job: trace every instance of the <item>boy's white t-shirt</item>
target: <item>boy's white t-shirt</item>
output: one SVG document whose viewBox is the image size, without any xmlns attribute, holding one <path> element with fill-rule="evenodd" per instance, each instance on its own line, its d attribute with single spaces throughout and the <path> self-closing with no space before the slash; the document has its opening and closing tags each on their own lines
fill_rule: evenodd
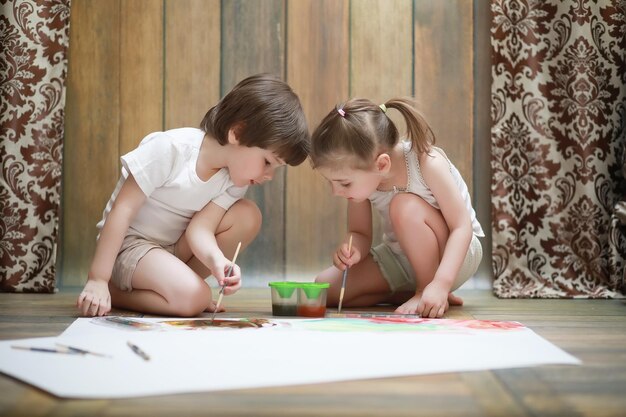
<svg viewBox="0 0 626 417">
<path fill-rule="evenodd" d="M 162 245 L 168 245 L 176 243 L 187 227 L 193 215 L 212 201 L 226 210 L 246 193 L 247 186 L 238 187 L 233 184 L 227 168 L 223 168 L 206 181 L 202 181 L 197 175 L 196 165 L 204 134 L 202 130 L 194 128 L 181 128 L 160 132 L 155 132 L 146 136 L 137 148 L 121 157 L 122 169 L 121 176 L 112 195 L 105 208 L 102 220 L 96 225 L 100 231 L 126 178 L 131 173 L 147 199 L 131 222 L 127 235 L 138 235 Z"/>
</svg>

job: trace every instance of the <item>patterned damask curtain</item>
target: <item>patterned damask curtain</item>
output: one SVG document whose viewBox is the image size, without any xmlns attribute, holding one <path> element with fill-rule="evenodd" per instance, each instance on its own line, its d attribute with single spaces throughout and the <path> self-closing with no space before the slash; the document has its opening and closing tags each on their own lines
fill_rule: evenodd
<svg viewBox="0 0 626 417">
<path fill-rule="evenodd" d="M 53 292 L 55 287 L 55 264 L 59 216 L 66 72 L 69 31 L 70 0 L 40 0 L 36 1 L 0 0 L 0 88 L 1 92 L 0 115 L 0 157 L 2 173 L 0 180 L 0 287 L 1 291 L 30 292 Z"/>
<path fill-rule="evenodd" d="M 557 0 L 492 0 L 492 160 L 493 265 L 495 274 L 494 291 L 499 297 L 623 297 L 626 292 L 624 277 L 626 246 L 625 227 L 614 213 L 618 201 L 626 199 L 626 187 L 623 170 L 626 136 L 626 2 L 622 0 L 561 1 Z"/>
</svg>

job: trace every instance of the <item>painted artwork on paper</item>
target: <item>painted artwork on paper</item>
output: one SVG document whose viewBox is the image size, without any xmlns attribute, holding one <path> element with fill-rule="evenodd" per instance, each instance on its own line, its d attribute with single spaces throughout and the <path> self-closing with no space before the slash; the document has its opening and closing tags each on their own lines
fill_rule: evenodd
<svg viewBox="0 0 626 417">
<path fill-rule="evenodd" d="M 293 324 L 297 328 L 309 330 L 340 332 L 352 332 L 356 331 L 371 332 L 425 332 L 448 333 L 475 333 L 481 331 L 507 331 L 525 329 L 523 325 L 517 322 L 468 319 L 464 320 L 452 319 L 431 319 L 401 316 L 393 317 L 388 315 L 383 317 L 374 317 L 364 318 L 360 317 L 350 318 L 333 318 L 313 320 L 301 320 Z"/>
<path fill-rule="evenodd" d="M 379 315 L 372 317 L 312 319 L 222 318 L 211 323 L 209 318 L 188 319 L 170 318 L 133 318 L 125 325 L 132 330 L 137 328 L 133 320 L 154 325 L 155 331 L 132 331 L 132 341 L 150 356 L 150 362 L 139 358 L 128 346 L 129 332 L 122 327 L 97 325 L 90 319 L 77 319 L 57 338 L 42 338 L 0 342 L 0 371 L 64 398 L 124 398 L 140 396 L 233 389 L 244 389 L 386 377 L 524 367 L 548 364 L 580 364 L 579 360 L 563 351 L 519 323 L 484 320 L 424 319 L 402 316 Z M 87 355 L 55 355 L 12 348 L 16 345 L 55 349 L 59 344 L 105 354 L 110 358 Z M 237 367 L 230 361 L 207 361 L 207 352 L 227 352 L 237 359 Z M 349 355 L 320 354 L 330 348 L 335 352 L 350 352 Z M 388 351 L 392 346 L 394 355 L 380 354 Z M 85 378 L 85 375 L 99 375 L 99 378 Z M 458 355 L 460 345 L 464 354 Z"/>
<path fill-rule="evenodd" d="M 159 324 L 180 330 L 199 330 L 211 328 L 245 329 L 254 328 L 274 327 L 280 324 L 278 322 L 262 318 L 237 318 L 235 319 L 195 319 L 173 320 L 168 320 L 158 321 Z"/>
<path fill-rule="evenodd" d="M 124 328 L 131 330 L 143 330 L 162 331 L 185 330 L 240 329 L 285 328 L 305 330 L 332 332 L 402 332 L 475 333 L 481 331 L 507 331 L 523 329 L 523 325 L 517 322 L 467 319 L 462 320 L 454 319 L 430 319 L 413 316 L 391 315 L 371 315 L 373 316 L 312 319 L 237 318 L 226 318 L 213 320 L 205 318 L 179 319 L 134 318 L 113 316 L 95 318 L 91 321 L 95 323 Z"/>
<path fill-rule="evenodd" d="M 279 326 L 280 322 L 269 319 L 261 318 L 231 318 L 217 319 L 213 320 L 204 318 L 180 319 L 133 318 L 129 317 L 108 316 L 104 317 L 91 318 L 91 322 L 100 325 L 121 328 L 128 330 L 155 331 L 188 330 L 229 329 L 239 329 L 262 328 Z"/>
<path fill-rule="evenodd" d="M 136 318 L 132 317 L 114 316 L 105 316 L 103 317 L 96 317 L 90 320 L 95 324 L 107 326 L 120 328 L 128 330 L 139 330 L 143 331 L 150 330 L 159 330 L 159 325 L 153 322 L 146 320 Z"/>
</svg>

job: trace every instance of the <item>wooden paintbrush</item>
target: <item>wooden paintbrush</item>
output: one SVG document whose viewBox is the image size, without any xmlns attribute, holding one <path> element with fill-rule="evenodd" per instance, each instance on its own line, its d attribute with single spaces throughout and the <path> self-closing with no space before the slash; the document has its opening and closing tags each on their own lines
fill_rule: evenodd
<svg viewBox="0 0 626 417">
<path fill-rule="evenodd" d="M 338 313 L 341 313 L 341 311 L 343 300 L 345 289 L 347 276 L 349 267 L 347 265 L 344 271 L 343 270 L 342 281 L 342 285 L 340 293 L 339 301 L 338 306 Z M 351 255 L 352 239 L 352 235 L 350 235 L 349 241 L 349 245 L 348 249 L 349 255 Z"/>
<path fill-rule="evenodd" d="M 225 278 L 227 278 L 231 276 L 232 272 L 234 266 L 241 246 L 241 242 L 239 242 L 236 249 L 235 253 L 230 266 L 228 270 Z M 212 323 L 218 310 L 221 304 L 226 284 L 223 284 L 220 290 L 218 300 L 215 309 L 211 318 Z"/>
</svg>

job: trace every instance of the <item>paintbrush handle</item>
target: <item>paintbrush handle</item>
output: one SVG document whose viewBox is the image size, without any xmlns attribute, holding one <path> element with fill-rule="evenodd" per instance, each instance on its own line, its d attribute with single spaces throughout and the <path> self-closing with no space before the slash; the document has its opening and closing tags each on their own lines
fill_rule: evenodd
<svg viewBox="0 0 626 417">
<path fill-rule="evenodd" d="M 349 269 L 347 266 L 346 268 L 343 272 L 342 279 L 342 284 L 340 292 L 338 307 L 338 313 L 342 312 L 341 311 L 344 296 L 346 283 L 348 270 Z"/>
<path fill-rule="evenodd" d="M 338 307 L 338 313 L 342 312 L 341 311 L 346 284 L 347 277 L 349 266 L 346 266 L 345 270 L 343 271 L 342 278 L 342 285 L 341 287 L 339 300 Z M 350 235 L 348 247 L 348 252 L 350 256 L 351 254 L 352 242 L 352 235 Z"/>
<path fill-rule="evenodd" d="M 241 242 L 238 243 L 238 244 L 230 266 L 225 277 L 226 278 L 230 277 L 232 274 L 233 269 L 239 252 L 241 247 Z M 226 285 L 225 283 L 224 283 L 221 288 L 219 294 L 218 300 L 216 304 L 215 309 L 212 316 L 211 321 L 213 321 L 218 310 L 221 304 Z"/>
<path fill-rule="evenodd" d="M 345 289 L 346 288 L 342 287 L 340 292 L 340 296 L 338 306 L 338 313 L 341 313 L 342 306 L 344 293 Z"/>
<path fill-rule="evenodd" d="M 219 294 L 218 301 L 217 301 L 215 309 L 212 316 L 211 321 L 213 321 L 218 310 L 221 304 L 223 297 L 226 285 L 227 284 L 223 284 L 220 289 Z M 226 278 L 230 277 L 232 273 L 234 263 L 233 265 L 232 263 L 227 273 Z"/>
<path fill-rule="evenodd" d="M 215 308 L 211 317 L 211 322 L 213 322 L 222 300 L 223 294 L 221 291 L 219 294 L 218 300 L 216 304 Z"/>
<path fill-rule="evenodd" d="M 218 300 L 216 306 L 216 310 L 214 312 L 213 316 L 215 316 L 215 314 L 217 311 L 217 310 L 221 304 L 223 297 L 223 292 L 220 292 L 219 295 Z"/>
<path fill-rule="evenodd" d="M 345 289 L 347 277 L 349 267 L 345 267 L 347 268 L 343 271 L 342 278 L 342 290 Z"/>
</svg>

